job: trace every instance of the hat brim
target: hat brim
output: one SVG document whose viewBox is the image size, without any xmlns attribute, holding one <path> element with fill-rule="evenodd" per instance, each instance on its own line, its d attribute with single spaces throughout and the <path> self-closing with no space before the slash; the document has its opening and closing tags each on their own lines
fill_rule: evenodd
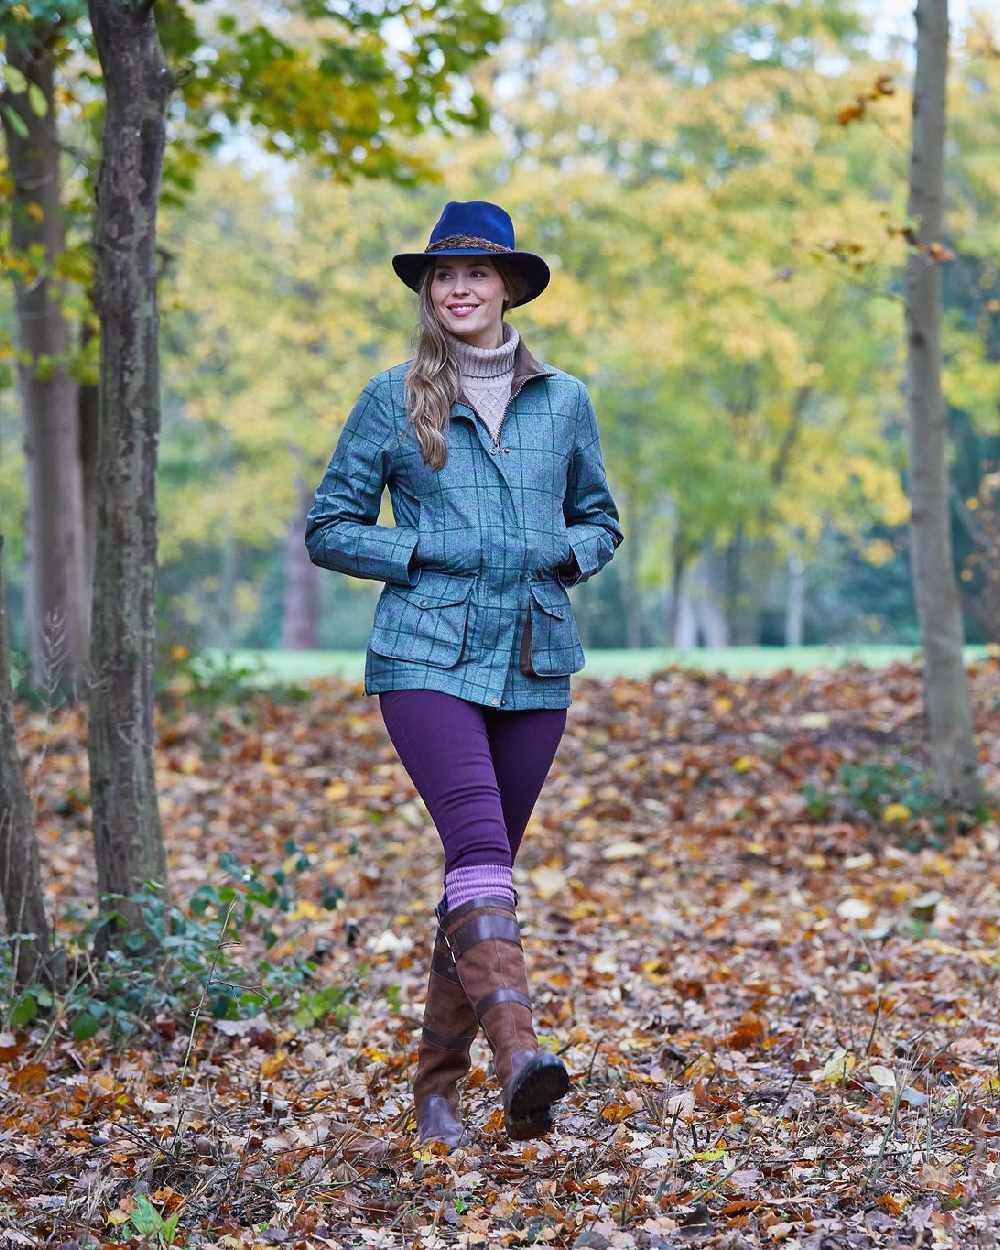
<svg viewBox="0 0 1000 1250">
<path fill-rule="evenodd" d="M 398 277 L 414 291 L 418 291 L 422 275 L 428 264 L 437 257 L 451 255 L 479 255 L 491 259 L 498 259 L 510 264 L 528 284 L 528 293 L 510 306 L 517 307 L 534 299 L 544 291 L 550 280 L 550 270 L 545 261 L 538 255 L 524 252 L 495 253 L 481 248 L 468 247 L 443 249 L 429 253 L 425 252 L 398 254 L 392 257 L 392 266 Z"/>
</svg>

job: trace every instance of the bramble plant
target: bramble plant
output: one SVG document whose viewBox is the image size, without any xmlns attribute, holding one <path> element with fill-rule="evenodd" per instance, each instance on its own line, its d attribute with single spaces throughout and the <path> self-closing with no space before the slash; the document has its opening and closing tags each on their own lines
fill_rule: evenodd
<svg viewBox="0 0 1000 1250">
<path fill-rule="evenodd" d="M 228 852 L 218 859 L 223 881 L 201 884 L 183 908 L 165 901 L 159 888 L 149 882 L 137 896 L 145 924 L 143 932 L 130 932 L 97 963 L 88 955 L 99 932 L 122 917 L 112 906 L 85 922 L 68 946 L 68 981 L 59 993 L 39 984 L 27 987 L 10 1002 L 5 1028 L 23 1028 L 42 1016 L 52 1016 L 57 1028 L 65 1026 L 77 1041 L 92 1037 L 104 1028 L 112 1042 L 129 1038 L 158 1018 L 188 1014 L 201 1000 L 214 1018 L 241 1019 L 265 1011 L 288 1013 L 299 1028 L 328 1022 L 345 1026 L 367 968 L 363 963 L 349 985 L 313 986 L 318 963 L 308 958 L 257 961 L 252 969 L 245 968 L 232 953 L 253 932 L 269 951 L 278 940 L 278 916 L 291 914 L 297 903 L 295 880 L 313 866 L 310 858 L 289 839 L 283 864 L 267 873 L 241 863 Z M 339 889 L 327 886 L 321 901 L 325 910 L 335 911 L 343 895 Z M 4 974 L 12 979 L 11 937 L 3 941 Z"/>
<path fill-rule="evenodd" d="M 876 761 L 860 764 L 841 763 L 833 782 L 825 789 L 809 781 L 800 787 L 809 819 L 824 821 L 839 813 L 852 818 L 866 818 L 884 827 L 907 827 L 913 820 L 925 819 L 937 835 L 945 835 L 956 826 L 956 819 L 966 827 L 980 823 L 989 818 L 989 805 L 985 804 L 967 813 L 956 813 L 952 807 L 942 802 L 933 792 L 928 771 L 904 760 Z M 917 845 L 912 837 L 909 844 Z"/>
<path fill-rule="evenodd" d="M 311 691 L 296 682 L 269 680 L 265 683 L 260 679 L 273 676 L 273 672 L 261 659 L 237 660 L 230 652 L 198 654 L 192 653 L 184 644 L 174 643 L 161 655 L 156 674 L 156 686 L 158 697 L 168 696 L 198 707 L 239 704 L 265 691 L 269 698 L 277 702 L 301 702 L 311 698 Z"/>
</svg>

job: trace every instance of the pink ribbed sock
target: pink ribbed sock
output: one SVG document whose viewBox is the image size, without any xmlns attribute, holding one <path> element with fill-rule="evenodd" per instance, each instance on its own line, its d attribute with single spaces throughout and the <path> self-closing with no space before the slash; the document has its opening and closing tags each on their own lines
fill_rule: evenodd
<svg viewBox="0 0 1000 1250">
<path fill-rule="evenodd" d="M 516 902 L 512 882 L 512 871 L 509 866 L 498 864 L 483 864 L 454 869 L 445 875 L 445 889 L 448 909 L 450 910 L 478 896 L 485 895 L 509 896 L 511 903 Z"/>
</svg>

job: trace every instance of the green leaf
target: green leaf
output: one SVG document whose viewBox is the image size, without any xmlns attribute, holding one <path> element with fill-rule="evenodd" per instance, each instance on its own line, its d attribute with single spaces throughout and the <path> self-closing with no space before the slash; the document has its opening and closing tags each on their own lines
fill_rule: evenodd
<svg viewBox="0 0 1000 1250">
<path fill-rule="evenodd" d="M 164 1241 L 169 1245 L 173 1244 L 177 1226 L 183 1208 L 179 1207 L 163 1223 L 160 1231 Z"/>
<path fill-rule="evenodd" d="M 28 85 L 27 80 L 22 71 L 9 64 L 3 65 L 3 75 L 12 94 L 20 94 L 27 90 Z"/>
<path fill-rule="evenodd" d="M 48 103 L 42 90 L 37 84 L 33 83 L 29 85 L 28 94 L 30 104 L 35 114 L 40 117 L 44 117 L 47 113 L 48 109 Z"/>
<path fill-rule="evenodd" d="M 159 1213 L 146 1197 L 138 1196 L 136 1200 L 136 1206 L 130 1216 L 130 1221 L 140 1235 L 148 1237 L 160 1231 L 164 1223 Z"/>
<path fill-rule="evenodd" d="M 38 1015 L 38 1005 L 35 995 L 29 992 L 25 992 L 18 997 L 12 1006 L 10 1014 L 10 1027 L 15 1028 L 28 1024 Z"/>
<path fill-rule="evenodd" d="M 88 1011 L 84 1010 L 75 1017 L 72 1024 L 72 1034 L 75 1040 L 81 1041 L 95 1036 L 101 1026 L 98 1019 Z"/>
<path fill-rule="evenodd" d="M 28 129 L 23 119 L 17 111 L 8 105 L 4 105 L 4 111 L 11 126 L 21 138 L 27 138 L 29 133 Z"/>
</svg>

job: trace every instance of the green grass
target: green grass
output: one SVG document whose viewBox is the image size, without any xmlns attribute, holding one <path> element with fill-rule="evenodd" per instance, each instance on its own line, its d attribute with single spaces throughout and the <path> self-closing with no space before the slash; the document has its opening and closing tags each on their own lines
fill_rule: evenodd
<svg viewBox="0 0 1000 1250">
<path fill-rule="evenodd" d="M 769 673 L 785 667 L 800 671 L 822 668 L 834 668 L 845 663 L 860 662 L 870 667 L 880 667 L 896 660 L 919 661 L 919 647 L 884 645 L 843 645 L 789 648 L 771 647 L 687 648 L 587 648 L 587 666 L 576 676 L 604 678 L 619 676 L 642 677 L 671 664 L 706 671 L 723 671 L 731 675 Z M 235 663 L 262 663 L 276 680 L 291 681 L 336 674 L 359 682 L 363 676 L 365 655 L 363 651 L 299 651 L 238 649 L 228 653 Z M 985 645 L 965 648 L 966 661 L 984 658 L 989 650 Z M 205 655 L 214 659 L 223 657 L 222 651 L 210 651 Z"/>
</svg>

